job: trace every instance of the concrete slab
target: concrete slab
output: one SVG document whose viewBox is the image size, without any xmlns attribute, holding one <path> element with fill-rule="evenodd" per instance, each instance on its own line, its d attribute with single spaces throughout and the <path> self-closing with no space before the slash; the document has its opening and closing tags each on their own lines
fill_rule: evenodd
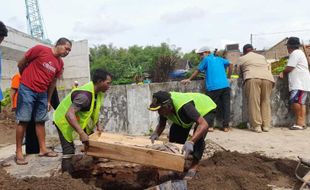
<svg viewBox="0 0 310 190">
<path fill-rule="evenodd" d="M 38 155 L 32 154 L 34 155 L 27 155 L 25 160 L 29 161 L 27 165 L 16 165 L 14 159 L 9 160 L 10 165 L 12 166 L 5 167 L 5 170 L 13 176 L 17 178 L 34 177 L 49 177 L 54 176 L 58 174 L 61 168 L 61 154 L 57 157 L 39 157 Z"/>
<path fill-rule="evenodd" d="M 273 128 L 268 132 L 259 133 L 253 132 L 248 130 L 234 129 L 226 133 L 221 131 L 216 130 L 212 133 L 208 133 L 207 138 L 213 141 L 217 144 L 228 150 L 233 151 L 237 151 L 243 153 L 249 153 L 256 152 L 260 153 L 269 157 L 278 158 L 287 158 L 297 160 L 297 156 L 308 158 L 310 158 L 309 145 L 310 129 L 302 130 L 290 130 L 287 128 Z"/>
</svg>

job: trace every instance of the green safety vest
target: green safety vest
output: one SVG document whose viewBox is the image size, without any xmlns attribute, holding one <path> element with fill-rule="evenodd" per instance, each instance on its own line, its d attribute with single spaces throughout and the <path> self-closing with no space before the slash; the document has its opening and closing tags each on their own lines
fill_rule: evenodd
<svg viewBox="0 0 310 190">
<path fill-rule="evenodd" d="M 194 122 L 186 123 L 183 122 L 180 118 L 178 114 L 178 112 L 182 106 L 191 101 L 194 101 L 195 107 L 196 108 L 198 112 L 202 117 L 217 107 L 215 103 L 213 102 L 211 98 L 203 94 L 199 93 L 188 93 L 170 92 L 173 106 L 174 106 L 175 112 L 177 114 L 173 114 L 169 116 L 167 116 L 167 119 L 178 125 L 183 127 L 184 128 L 191 128 Z"/>
<path fill-rule="evenodd" d="M 71 96 L 72 92 L 77 91 L 87 91 L 91 93 L 92 95 L 92 100 L 91 105 L 89 111 L 80 111 L 76 112 L 76 115 L 78 122 L 83 130 L 85 130 L 88 135 L 91 134 L 95 126 L 99 119 L 100 108 L 102 103 L 103 103 L 103 93 L 101 92 L 100 91 L 97 95 L 96 104 L 95 101 L 95 94 L 93 81 L 88 83 L 80 87 L 73 89 L 61 102 L 55 111 L 53 115 L 54 121 L 58 128 L 61 132 L 65 139 L 69 142 L 73 142 L 74 138 L 73 136 L 73 132 L 75 132 L 74 128 L 69 124 L 65 116 L 68 110 L 72 103 Z M 92 120 L 94 122 L 89 122 Z"/>
</svg>

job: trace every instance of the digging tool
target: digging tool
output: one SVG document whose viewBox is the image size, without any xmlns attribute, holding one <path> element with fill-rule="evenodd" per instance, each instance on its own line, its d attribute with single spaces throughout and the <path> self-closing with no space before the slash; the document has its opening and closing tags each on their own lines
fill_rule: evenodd
<svg viewBox="0 0 310 190">
<path fill-rule="evenodd" d="M 302 177 L 299 176 L 298 171 L 300 168 L 300 167 L 304 165 L 305 166 L 310 167 L 310 160 L 308 159 L 298 157 L 299 161 L 299 162 L 295 170 L 295 175 L 299 180 L 303 182 L 303 183 L 299 189 L 300 190 L 302 190 L 307 184 L 309 187 L 310 183 L 310 169 L 307 173 L 307 174 Z"/>
</svg>

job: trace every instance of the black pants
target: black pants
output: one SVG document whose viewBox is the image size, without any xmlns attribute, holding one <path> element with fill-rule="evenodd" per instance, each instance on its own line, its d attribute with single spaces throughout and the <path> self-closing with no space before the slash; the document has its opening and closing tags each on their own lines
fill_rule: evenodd
<svg viewBox="0 0 310 190">
<path fill-rule="evenodd" d="M 189 133 L 191 128 L 184 128 L 174 123 L 173 123 L 170 128 L 169 137 L 169 142 L 175 143 L 184 144 L 188 138 Z M 207 134 L 207 133 L 197 141 L 194 146 L 194 150 L 193 155 L 194 159 L 199 160 L 201 160 L 205 147 L 205 142 L 204 140 Z M 216 112 L 212 111 L 207 114 L 204 117 L 208 124 L 212 122 L 213 122 L 215 115 L 215 113 Z M 194 129 L 195 132 L 198 126 L 196 125 Z"/>
<path fill-rule="evenodd" d="M 224 89 L 220 89 L 211 91 L 207 91 L 207 93 L 206 94 L 215 102 L 217 106 L 217 110 L 216 111 L 217 113 L 221 113 L 221 116 L 223 120 L 222 126 L 223 128 L 228 127 L 229 127 L 230 117 L 230 88 L 222 88 Z M 212 125 L 213 127 L 213 122 Z"/>
<path fill-rule="evenodd" d="M 58 125 L 54 125 L 56 126 L 59 137 L 61 143 L 62 151 L 63 155 L 71 154 L 75 154 L 75 147 L 73 142 L 71 142 L 71 143 L 66 140 L 61 132 L 57 126 Z"/>
<path fill-rule="evenodd" d="M 39 148 L 39 144 L 38 139 L 36 133 L 36 124 L 33 118 L 27 125 L 26 129 L 26 133 L 25 137 L 26 141 L 25 140 L 26 148 L 26 154 L 35 154 L 39 153 L 40 149 Z M 53 109 L 56 109 L 59 104 L 59 99 L 57 90 L 56 87 L 52 95 L 51 102 Z"/>
</svg>

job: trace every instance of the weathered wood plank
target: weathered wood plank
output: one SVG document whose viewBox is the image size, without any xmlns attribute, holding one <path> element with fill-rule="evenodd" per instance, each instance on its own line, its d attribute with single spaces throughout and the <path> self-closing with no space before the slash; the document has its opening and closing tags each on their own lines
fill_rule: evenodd
<svg viewBox="0 0 310 190">
<path fill-rule="evenodd" d="M 173 153 L 156 150 L 149 148 L 145 147 L 151 144 L 150 140 L 142 137 L 136 137 L 116 134 L 106 133 L 102 133 L 99 137 L 97 133 L 90 136 L 89 147 L 86 154 L 97 157 L 102 157 L 111 159 L 131 162 L 140 164 L 145 165 L 153 166 L 165 169 L 168 169 L 178 171 L 184 171 L 184 165 L 185 161 L 183 155 L 179 153 Z M 156 141 L 156 144 L 164 144 L 160 141 Z M 180 147 L 182 145 L 177 145 Z"/>
</svg>

